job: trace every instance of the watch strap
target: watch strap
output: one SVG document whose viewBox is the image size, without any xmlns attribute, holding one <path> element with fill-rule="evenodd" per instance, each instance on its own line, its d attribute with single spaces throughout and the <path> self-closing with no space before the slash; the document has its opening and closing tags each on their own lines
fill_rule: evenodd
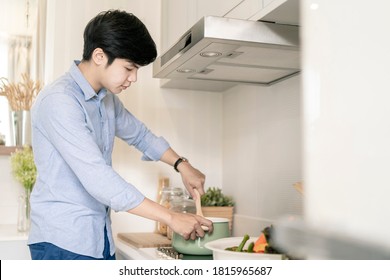
<svg viewBox="0 0 390 280">
<path fill-rule="evenodd" d="M 188 160 L 186 158 L 182 157 L 180 157 L 174 164 L 174 169 L 178 172 L 179 172 L 178 167 L 179 164 L 183 162 L 188 162 Z"/>
</svg>

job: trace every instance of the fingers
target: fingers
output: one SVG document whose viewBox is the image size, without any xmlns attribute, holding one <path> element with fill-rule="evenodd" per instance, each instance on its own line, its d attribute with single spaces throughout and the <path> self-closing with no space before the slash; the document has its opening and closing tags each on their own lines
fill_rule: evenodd
<svg viewBox="0 0 390 280">
<path fill-rule="evenodd" d="M 210 234 L 213 232 L 213 222 L 200 216 L 196 216 L 199 223 L 195 228 L 197 235 L 197 236 L 202 237 L 206 234 L 204 233 L 207 232 Z"/>
<path fill-rule="evenodd" d="M 197 236 L 196 231 L 191 232 L 191 235 L 190 236 L 191 240 L 195 240 Z"/>
<path fill-rule="evenodd" d="M 205 192 L 204 191 L 205 176 L 202 173 L 198 172 L 202 175 L 198 178 L 198 181 L 193 184 L 192 187 L 193 188 L 197 189 L 201 197 Z"/>
<path fill-rule="evenodd" d="M 185 240 L 190 240 L 188 239 L 194 240 L 198 237 L 203 237 L 205 233 L 204 232 L 201 228 L 200 226 L 197 226 L 194 230 L 189 233 L 183 233 L 182 236 Z"/>
<path fill-rule="evenodd" d="M 184 233 L 180 235 L 186 240 L 188 240 L 190 238 L 190 234 L 188 233 Z"/>
<path fill-rule="evenodd" d="M 187 167 L 188 168 L 182 170 L 181 173 L 183 181 L 183 182 L 191 196 L 194 197 L 194 194 L 193 189 L 197 189 L 202 196 L 205 192 L 204 191 L 205 175 L 190 165 L 186 165 Z"/>
<path fill-rule="evenodd" d="M 197 197 L 194 191 L 196 189 L 201 197 L 205 192 L 204 191 L 204 183 L 188 183 L 186 186 L 186 187 L 192 198 L 196 198 Z"/>
<path fill-rule="evenodd" d="M 200 197 L 201 196 L 205 194 L 204 190 L 203 185 L 198 185 L 200 186 L 193 186 L 188 189 L 188 190 L 190 193 L 191 197 L 195 199 L 196 197 L 197 199 L 197 195 L 196 195 L 194 190 L 196 189 L 198 192 Z"/>
<path fill-rule="evenodd" d="M 182 232 L 181 235 L 185 240 L 190 240 L 188 239 L 194 240 L 198 237 L 203 238 L 207 232 L 208 233 L 211 234 L 213 231 L 213 225 L 212 221 L 200 216 L 190 214 L 194 220 L 193 221 L 192 226 L 189 227 L 187 231 Z"/>
<path fill-rule="evenodd" d="M 209 220 L 203 217 L 201 217 L 199 216 L 201 220 L 200 219 L 200 223 L 203 227 L 204 226 L 208 228 L 208 232 L 211 234 L 213 231 L 213 225 L 212 221 Z"/>
</svg>

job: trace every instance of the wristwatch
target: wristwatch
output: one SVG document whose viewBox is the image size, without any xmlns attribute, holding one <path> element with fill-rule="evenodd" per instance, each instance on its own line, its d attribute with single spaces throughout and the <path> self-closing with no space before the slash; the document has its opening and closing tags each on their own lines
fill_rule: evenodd
<svg viewBox="0 0 390 280">
<path fill-rule="evenodd" d="M 180 157 L 174 164 L 174 169 L 178 172 L 179 172 L 178 168 L 177 168 L 180 163 L 185 162 L 190 162 L 184 157 Z"/>
</svg>

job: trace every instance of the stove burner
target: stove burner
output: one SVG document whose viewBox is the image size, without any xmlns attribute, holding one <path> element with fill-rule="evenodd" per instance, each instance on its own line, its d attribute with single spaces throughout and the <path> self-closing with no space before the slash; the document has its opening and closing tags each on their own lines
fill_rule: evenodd
<svg viewBox="0 0 390 280">
<path fill-rule="evenodd" d="M 158 247 L 157 250 L 157 254 L 161 257 L 167 259 L 175 259 L 180 260 L 178 259 L 183 259 L 183 254 L 182 254 L 178 252 L 174 249 L 171 247 Z"/>
</svg>

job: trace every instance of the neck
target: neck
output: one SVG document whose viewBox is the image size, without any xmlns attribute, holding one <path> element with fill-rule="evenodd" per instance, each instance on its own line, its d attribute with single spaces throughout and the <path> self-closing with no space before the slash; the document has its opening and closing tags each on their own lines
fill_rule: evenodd
<svg viewBox="0 0 390 280">
<path fill-rule="evenodd" d="M 98 77 L 97 73 L 97 69 L 88 61 L 81 61 L 78 66 L 78 67 L 83 75 L 94 90 L 97 93 L 101 90 L 102 86 L 97 78 Z"/>
</svg>

